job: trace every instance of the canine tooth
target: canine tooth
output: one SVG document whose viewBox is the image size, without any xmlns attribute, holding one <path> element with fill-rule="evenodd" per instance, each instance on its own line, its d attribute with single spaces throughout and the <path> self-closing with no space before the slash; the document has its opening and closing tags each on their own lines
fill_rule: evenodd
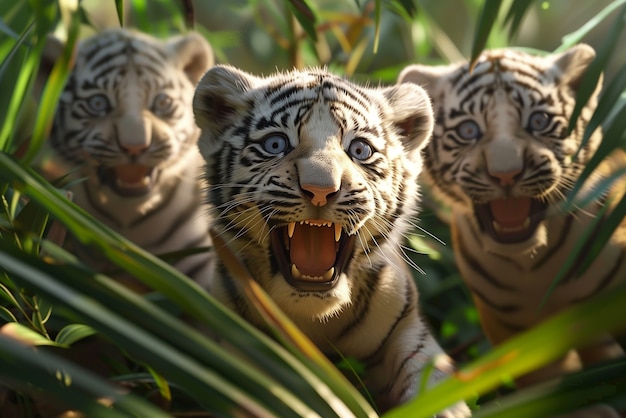
<svg viewBox="0 0 626 418">
<path fill-rule="evenodd" d="M 523 228 L 525 229 L 529 228 L 530 224 L 530 219 L 531 218 L 527 217 L 524 222 L 523 224 Z"/>
<path fill-rule="evenodd" d="M 289 222 L 288 225 L 288 234 L 289 238 L 292 238 L 295 230 L 295 222 Z"/>
<path fill-rule="evenodd" d="M 323 276 L 323 279 L 328 281 L 329 280 L 333 277 L 335 270 L 335 269 L 336 268 L 332 267 L 328 270 L 327 270 Z"/>
<path fill-rule="evenodd" d="M 340 240 L 342 232 L 342 226 L 339 224 L 334 224 L 335 231 L 335 242 L 337 242 Z"/>
<path fill-rule="evenodd" d="M 298 279 L 302 277 L 302 275 L 301 273 L 295 264 L 292 264 L 291 267 L 291 275 L 296 279 Z"/>
</svg>

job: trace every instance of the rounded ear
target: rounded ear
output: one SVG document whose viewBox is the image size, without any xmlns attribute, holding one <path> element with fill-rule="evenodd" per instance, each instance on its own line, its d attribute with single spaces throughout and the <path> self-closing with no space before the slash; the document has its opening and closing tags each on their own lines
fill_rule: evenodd
<svg viewBox="0 0 626 418">
<path fill-rule="evenodd" d="M 439 92 L 441 79 L 456 66 L 430 66 L 417 64 L 413 64 L 404 68 L 400 73 L 398 77 L 397 83 L 411 83 L 419 85 L 426 90 L 431 97 L 437 97 Z"/>
<path fill-rule="evenodd" d="M 229 65 L 217 65 L 207 71 L 199 82 L 197 86 L 193 101 L 193 109 L 197 125 L 205 131 L 212 132 L 214 138 L 231 124 L 233 119 L 242 109 L 246 109 L 248 105 L 245 99 L 245 93 L 253 88 L 257 82 L 256 77 Z"/>
<path fill-rule="evenodd" d="M 391 107 L 391 117 L 402 135 L 402 140 L 405 148 L 411 155 L 415 151 L 421 150 L 427 143 L 432 133 L 434 125 L 434 119 L 432 107 L 430 99 L 425 90 L 416 84 L 410 83 L 403 83 L 384 89 L 383 93 Z"/>
<path fill-rule="evenodd" d="M 173 59 L 186 74 L 192 83 L 196 85 L 204 73 L 214 65 L 214 54 L 211 47 L 205 38 L 198 33 L 194 32 L 181 37 L 176 37 L 168 42 L 168 48 Z"/>
<path fill-rule="evenodd" d="M 560 71 L 563 75 L 562 83 L 568 85 L 573 91 L 577 91 L 585 73 L 591 63 L 595 58 L 596 54 L 594 49 L 586 44 L 582 43 L 574 46 L 562 53 L 554 56 L 554 64 Z M 596 91 L 597 94 L 601 88 L 602 80 L 602 75 L 599 75 L 598 84 Z"/>
<path fill-rule="evenodd" d="M 42 53 L 38 70 L 33 88 L 33 95 L 36 100 L 39 101 L 44 87 L 55 63 L 62 55 L 65 44 L 59 39 L 49 34 L 46 39 Z"/>
</svg>

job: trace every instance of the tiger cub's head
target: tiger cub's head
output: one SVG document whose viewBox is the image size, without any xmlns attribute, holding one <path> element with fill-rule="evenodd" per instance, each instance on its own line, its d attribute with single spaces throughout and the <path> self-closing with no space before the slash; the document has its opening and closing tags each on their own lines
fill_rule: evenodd
<svg viewBox="0 0 626 418">
<path fill-rule="evenodd" d="M 416 178 L 421 168 L 421 150 L 432 130 L 433 118 L 429 99 L 422 89 L 414 85 L 402 85 L 385 88 L 364 88 L 320 69 L 281 73 L 265 78 L 260 78 L 228 66 L 216 66 L 207 73 L 198 85 L 194 103 L 196 120 L 202 131 L 199 143 L 200 150 L 206 161 L 206 177 L 211 186 L 208 200 L 216 208 L 214 230 L 231 245 L 266 291 L 289 314 L 324 319 L 349 305 L 354 288 L 365 286 L 364 279 L 353 277 L 358 268 L 372 269 L 390 261 L 384 253 L 391 246 L 398 249 L 417 200 Z"/>
<path fill-rule="evenodd" d="M 51 135 L 51 145 L 67 164 L 82 167 L 80 174 L 85 177 L 91 193 L 101 195 L 102 201 L 125 197 L 143 197 L 160 188 L 165 180 L 177 176 L 189 163 L 184 157 L 195 151 L 199 130 L 194 122 L 191 104 L 196 83 L 213 62 L 212 49 L 198 33 L 173 37 L 167 40 L 160 40 L 144 34 L 124 29 L 108 29 L 79 43 L 73 69 L 60 100 Z"/>
<path fill-rule="evenodd" d="M 584 108 L 573 131 L 568 135 L 568 126 L 581 80 L 595 53 L 591 47 L 581 44 L 559 54 L 538 56 L 511 49 L 492 50 L 482 53 L 473 71 L 469 71 L 467 63 L 439 66 L 412 65 L 404 69 L 399 76 L 399 83 L 416 83 L 424 87 L 431 96 L 436 117 L 433 138 L 425 150 L 425 175 L 437 193 L 457 211 L 463 211 L 482 232 L 487 246 L 503 248 L 501 244 L 508 244 L 517 251 L 529 250 L 545 243 L 546 234 L 543 222 L 554 204 L 563 200 L 598 145 L 600 137 L 598 132 L 581 151 L 575 163 L 572 158 L 581 144 L 584 130 L 596 106 L 599 87 Z"/>
</svg>

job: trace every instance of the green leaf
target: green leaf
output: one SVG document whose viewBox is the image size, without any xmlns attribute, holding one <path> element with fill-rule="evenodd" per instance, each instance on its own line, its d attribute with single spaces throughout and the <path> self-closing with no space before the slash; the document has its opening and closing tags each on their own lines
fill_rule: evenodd
<svg viewBox="0 0 626 418">
<path fill-rule="evenodd" d="M 581 111 L 595 90 L 602 72 L 606 69 L 610 58 L 614 55 L 614 51 L 625 24 L 626 10 L 626 5 L 620 12 L 610 30 L 603 40 L 601 47 L 598 49 L 596 57 L 591 63 L 584 74 L 576 95 L 576 103 L 569 120 L 568 133 L 574 129 Z"/>
<path fill-rule="evenodd" d="M 317 32 L 315 27 L 318 19 L 315 13 L 306 0 L 288 0 L 287 4 L 294 15 L 311 40 L 317 43 Z"/>
<path fill-rule="evenodd" d="M 534 1 L 535 0 L 517 0 L 512 3 L 506 16 L 504 22 L 506 24 L 510 24 L 509 31 L 509 39 L 512 39 L 518 31 L 520 24 L 523 18 Z"/>
<path fill-rule="evenodd" d="M 124 27 L 125 25 L 125 0 L 115 0 L 115 6 L 120 27 Z"/>
<path fill-rule="evenodd" d="M 72 13 L 69 25 L 67 29 L 67 41 L 61 56 L 55 63 L 48 79 L 42 92 L 29 147 L 23 159 L 24 164 L 30 164 L 48 136 L 51 129 L 59 98 L 73 66 L 74 47 L 78 37 L 80 26 L 80 13 Z M 38 51 L 42 51 L 46 41 L 44 36 L 37 44 Z"/>
<path fill-rule="evenodd" d="M 4 336 L 0 335 L 0 368 L 4 377 L 17 381 L 24 381 L 24 376 L 28 376 L 28 386 L 44 390 L 48 395 L 55 396 L 63 400 L 74 408 L 81 410 L 86 416 L 102 418 L 127 418 L 131 416 L 139 416 L 155 418 L 173 418 L 149 402 L 133 395 L 126 394 L 116 387 L 82 368 L 60 357 L 41 350 L 36 351 L 29 349 L 22 344 Z M 109 399 L 113 404 L 114 409 L 108 408 L 96 401 L 96 399 Z M 62 371 L 64 378 L 60 381 L 58 371 Z"/>
<path fill-rule="evenodd" d="M 55 339 L 56 343 L 68 347 L 78 341 L 93 335 L 96 334 L 96 330 L 86 325 L 80 324 L 71 324 L 62 328 L 57 335 Z"/>
<path fill-rule="evenodd" d="M 409 416 L 416 418 L 430 417 L 456 402 L 493 390 L 502 383 L 545 365 L 563 356 L 573 347 L 580 347 L 608 333 L 619 333 L 626 330 L 626 323 L 623 316 L 623 306 L 626 299 L 626 285 L 622 285 L 557 314 L 538 326 L 511 338 L 477 360 L 463 367 L 451 376 L 417 398 L 386 413 L 384 418 L 401 418 Z M 585 402 L 587 398 L 579 397 L 570 407 L 580 406 L 576 402 Z M 505 415 L 511 417 L 521 415 Z"/>
<path fill-rule="evenodd" d="M 30 345 L 37 346 L 55 346 L 59 347 L 63 346 L 49 339 L 37 332 L 20 323 L 15 322 L 11 322 L 4 325 L 0 328 L 0 335 L 6 336 Z"/>
<path fill-rule="evenodd" d="M 470 71 L 475 66 L 476 61 L 485 47 L 492 29 L 498 16 L 501 5 L 501 0 L 486 0 L 484 3 L 480 13 L 475 36 L 474 37 L 470 61 Z"/>
<path fill-rule="evenodd" d="M 580 42 L 595 28 L 600 24 L 615 10 L 622 5 L 626 3 L 626 0 L 613 0 L 601 11 L 596 15 L 587 21 L 582 27 L 577 30 L 562 37 L 562 44 L 553 52 L 562 52 L 568 49 L 574 45 Z"/>
</svg>

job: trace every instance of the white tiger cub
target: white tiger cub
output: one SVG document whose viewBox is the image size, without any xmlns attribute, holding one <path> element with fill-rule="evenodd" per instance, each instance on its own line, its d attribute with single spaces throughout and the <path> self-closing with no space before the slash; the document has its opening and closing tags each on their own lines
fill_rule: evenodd
<svg viewBox="0 0 626 418">
<path fill-rule="evenodd" d="M 215 209 L 212 227 L 229 244 L 262 287 L 322 351 L 333 357 L 339 352 L 362 361 L 366 367 L 366 382 L 381 412 L 414 397 L 423 367 L 437 356 L 444 355 L 418 312 L 417 290 L 400 245 L 415 213 L 418 196 L 416 178 L 421 166 L 420 152 L 430 136 L 433 120 L 429 99 L 420 87 L 407 85 L 385 88 L 363 88 L 320 69 L 287 72 L 261 78 L 228 66 L 217 66 L 207 72 L 198 85 L 193 103 L 197 123 L 203 131 L 198 145 L 206 162 L 206 180 L 210 184 L 208 201 Z M 211 293 L 256 326 L 263 328 L 263 321 L 219 259 Z M 471 415 L 465 403 L 460 403 L 441 413 L 445 418 Z M 447 374 L 437 369 L 432 376 L 431 383 Z"/>
<path fill-rule="evenodd" d="M 77 48 L 75 65 L 60 99 L 49 141 L 57 156 L 62 158 L 65 170 L 75 167 L 75 177 L 82 179 L 71 188 L 75 202 L 110 227 L 146 250 L 156 255 L 202 247 L 210 247 L 201 180 L 202 159 L 197 148 L 199 129 L 194 123 L 192 100 L 196 84 L 200 78 L 214 63 L 212 49 L 203 37 L 194 33 L 162 40 L 131 30 L 117 28 L 106 30 L 81 42 Z M 213 268 L 214 254 L 205 252 L 175 261 L 174 266 L 200 283 L 207 282 Z M 138 291 L 146 290 L 139 281 L 123 276 L 119 279 Z M 79 257 L 90 260 L 89 249 L 78 247 Z M 100 268 L 109 267 L 92 260 Z"/>
<path fill-rule="evenodd" d="M 400 73 L 398 83 L 417 83 L 427 90 L 432 98 L 436 116 L 433 138 L 424 151 L 424 176 L 439 197 L 452 208 L 451 222 L 453 246 L 458 267 L 480 313 L 483 329 L 491 341 L 497 344 L 578 302 L 626 281 L 626 221 L 622 225 L 586 272 L 580 276 L 579 263 L 551 290 L 554 279 L 586 229 L 606 203 L 606 197 L 569 212 L 563 212 L 561 205 L 600 143 L 602 136 L 599 128 L 574 160 L 588 122 L 596 106 L 600 84 L 584 108 L 572 132 L 567 131 L 580 82 L 595 53 L 591 47 L 581 44 L 562 53 L 538 56 L 511 49 L 484 51 L 472 72 L 466 63 L 438 66 L 411 65 Z M 608 339 L 578 350 L 578 356 L 584 364 L 621 355 L 624 350 L 612 339 Z M 583 196 L 597 188 L 600 180 L 626 164 L 623 152 L 618 152 L 604 162 L 584 187 Z M 570 368 L 573 364 L 564 360 L 521 380 L 527 383 L 557 375 Z M 625 186 L 622 178 L 615 190 Z"/>
</svg>

